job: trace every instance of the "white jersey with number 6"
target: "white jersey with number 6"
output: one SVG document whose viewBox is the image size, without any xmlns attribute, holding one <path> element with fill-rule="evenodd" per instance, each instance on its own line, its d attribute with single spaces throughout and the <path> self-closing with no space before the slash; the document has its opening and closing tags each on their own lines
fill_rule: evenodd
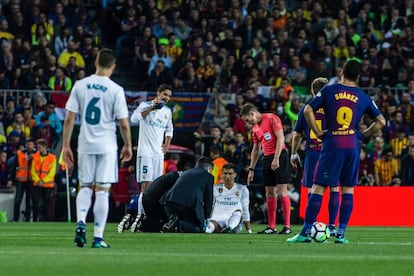
<svg viewBox="0 0 414 276">
<path fill-rule="evenodd" d="M 116 119 L 128 118 L 128 111 L 123 88 L 107 77 L 99 76 L 95 74 L 80 80 L 76 81 L 66 105 L 67 110 L 80 114 L 81 124 L 80 133 L 78 139 L 78 153 L 100 154 L 117 150 L 116 127 Z"/>
</svg>

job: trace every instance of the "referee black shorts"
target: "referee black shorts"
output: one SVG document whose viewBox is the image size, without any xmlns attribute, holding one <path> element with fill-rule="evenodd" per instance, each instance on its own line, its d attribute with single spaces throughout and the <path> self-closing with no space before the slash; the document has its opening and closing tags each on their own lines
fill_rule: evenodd
<svg viewBox="0 0 414 276">
<path fill-rule="evenodd" d="M 274 170 L 271 169 L 271 164 L 275 155 L 263 156 L 263 180 L 264 186 L 275 186 L 279 184 L 285 184 L 290 183 L 291 179 L 291 167 L 287 151 L 284 149 L 281 153 L 279 159 L 279 163 L 280 165 L 278 169 Z"/>
</svg>

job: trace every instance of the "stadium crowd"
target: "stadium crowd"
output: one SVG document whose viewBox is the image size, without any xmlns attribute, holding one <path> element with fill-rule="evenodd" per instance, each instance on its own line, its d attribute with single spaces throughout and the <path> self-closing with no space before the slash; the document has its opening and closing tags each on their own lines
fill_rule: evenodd
<svg viewBox="0 0 414 276">
<path fill-rule="evenodd" d="M 218 0 L 202 1 L 180 0 L 171 1 L 141 0 L 84 1 L 74 0 L 1 0 L 0 20 L 0 89 L 36 90 L 25 97 L 15 98 L 4 92 L 0 107 L 0 141 L 3 145 L 0 174 L 3 186 L 11 185 L 6 160 L 12 158 L 23 145 L 26 138 L 45 139 L 52 148 L 59 142 L 62 126 L 53 111 L 54 103 L 42 90 L 69 91 L 76 81 L 95 72 L 94 61 L 98 50 L 104 47 L 114 48 L 120 68 L 134 68 L 137 90 L 155 91 L 161 83 L 172 84 L 175 92 L 192 92 L 209 93 L 216 98 L 216 111 L 225 114 L 225 120 L 212 122 L 208 130 L 195 133 L 197 156 L 209 156 L 222 166 L 226 162 L 237 163 L 238 183 L 246 183 L 251 143 L 250 128 L 239 117 L 240 107 L 245 103 L 253 103 L 262 112 L 273 112 L 282 118 L 287 145 L 299 110 L 310 96 L 309 85 L 315 77 L 327 77 L 330 84 L 338 82 L 342 66 L 349 58 L 361 61 L 363 70 L 358 83 L 375 101 L 387 119 L 387 126 L 370 140 L 363 140 L 359 185 L 381 186 L 398 185 L 414 185 L 414 0 L 350 1 L 324 1 Z M 301 170 L 294 173 L 292 190 L 300 184 Z M 261 87 L 270 87 L 266 98 L 261 93 Z M 234 101 L 227 101 L 223 94 L 234 95 Z M 360 125 L 361 129 L 370 124 L 367 117 Z M 220 170 L 216 170 L 216 179 L 220 180 Z M 304 143 L 298 153 L 304 155 Z"/>
</svg>

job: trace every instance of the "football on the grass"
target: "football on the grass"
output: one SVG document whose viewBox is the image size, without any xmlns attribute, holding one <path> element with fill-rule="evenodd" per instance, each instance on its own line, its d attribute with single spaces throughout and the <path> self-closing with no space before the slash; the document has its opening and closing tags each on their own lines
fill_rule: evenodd
<svg viewBox="0 0 414 276">
<path fill-rule="evenodd" d="M 316 242 L 317 242 L 321 243 L 326 241 L 330 236 L 330 232 L 329 228 L 325 223 L 321 222 L 315 222 L 312 227 L 311 230 L 311 238 Z"/>
</svg>

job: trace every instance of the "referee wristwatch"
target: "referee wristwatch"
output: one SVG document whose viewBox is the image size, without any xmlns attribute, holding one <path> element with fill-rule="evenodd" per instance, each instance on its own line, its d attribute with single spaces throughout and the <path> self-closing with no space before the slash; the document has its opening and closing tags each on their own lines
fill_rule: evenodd
<svg viewBox="0 0 414 276">
<path fill-rule="evenodd" d="M 249 167 L 249 171 L 254 171 L 255 169 L 251 167 Z"/>
</svg>

